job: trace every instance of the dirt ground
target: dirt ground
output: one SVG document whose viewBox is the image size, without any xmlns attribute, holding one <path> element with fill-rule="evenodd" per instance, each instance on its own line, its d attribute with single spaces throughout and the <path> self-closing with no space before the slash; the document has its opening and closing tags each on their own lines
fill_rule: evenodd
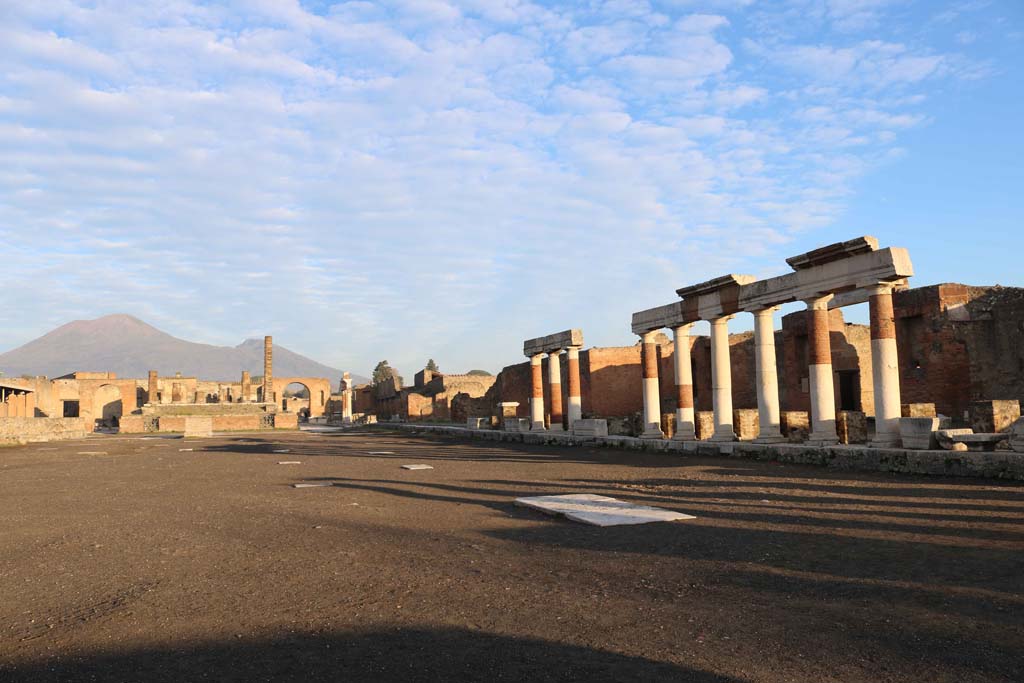
<svg viewBox="0 0 1024 683">
<path fill-rule="evenodd" d="M 335 434 L 286 433 L 219 436 L 203 440 L 115 437 L 0 449 L 0 680 L 113 680 L 549 681 L 1016 681 L 1024 680 L 1024 486 L 993 481 L 844 474 L 818 468 L 662 454 L 449 441 L 379 431 Z M 614 528 L 589 527 L 512 506 L 516 495 L 592 492 L 695 514 L 696 520 Z M 402 463 L 430 463 L 434 470 L 402 471 Z M 295 489 L 297 482 L 332 482 L 334 486 Z"/>
</svg>

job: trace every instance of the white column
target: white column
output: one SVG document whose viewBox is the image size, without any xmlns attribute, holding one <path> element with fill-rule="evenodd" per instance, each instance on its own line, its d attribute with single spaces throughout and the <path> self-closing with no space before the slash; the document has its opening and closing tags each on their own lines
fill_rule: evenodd
<svg viewBox="0 0 1024 683">
<path fill-rule="evenodd" d="M 830 445 L 839 443 L 836 428 L 835 397 L 830 342 L 830 332 L 828 303 L 833 297 L 832 293 L 808 301 L 809 376 L 812 428 L 808 443 L 812 445 Z"/>
<path fill-rule="evenodd" d="M 560 361 L 561 350 L 556 350 L 548 353 L 548 374 L 551 404 L 550 409 L 550 423 L 549 427 L 550 431 L 564 431 L 563 421 L 562 402 L 561 376 Z"/>
<path fill-rule="evenodd" d="M 680 440 L 691 441 L 696 439 L 690 342 L 689 331 L 693 324 L 685 324 L 673 328 L 674 340 L 674 365 L 677 397 L 676 428 L 672 440 Z"/>
<path fill-rule="evenodd" d="M 728 315 L 711 321 L 712 381 L 712 392 L 715 429 L 710 441 L 735 441 L 736 437 L 733 426 L 733 418 L 730 353 L 728 323 L 732 316 Z"/>
<path fill-rule="evenodd" d="M 655 339 L 656 331 L 650 331 L 642 334 L 641 355 L 641 363 L 643 390 L 644 422 L 644 430 L 640 438 L 645 439 L 664 439 L 664 433 L 661 428 L 661 414 L 658 371 L 657 349 Z"/>
<path fill-rule="evenodd" d="M 567 394 L 568 406 L 568 431 L 572 431 L 573 424 L 582 417 L 582 401 L 579 356 L 579 347 L 571 346 L 566 349 L 568 390 Z"/>
<path fill-rule="evenodd" d="M 545 431 L 544 412 L 543 385 L 543 379 L 542 364 L 543 354 L 537 354 L 530 357 L 531 369 L 531 397 L 530 401 L 531 421 L 531 430 L 536 431 Z"/>
<path fill-rule="evenodd" d="M 901 403 L 896 336 L 892 296 L 892 286 L 888 284 L 881 284 L 869 290 L 869 301 L 875 421 L 876 433 L 871 445 L 877 447 L 893 447 L 900 445 L 899 420 L 901 413 Z"/>
<path fill-rule="evenodd" d="M 754 442 L 761 443 L 782 442 L 778 381 L 777 375 L 774 327 L 774 314 L 779 308 L 773 307 L 753 312 L 755 322 L 754 331 L 757 395 L 759 414 L 759 433 Z"/>
</svg>

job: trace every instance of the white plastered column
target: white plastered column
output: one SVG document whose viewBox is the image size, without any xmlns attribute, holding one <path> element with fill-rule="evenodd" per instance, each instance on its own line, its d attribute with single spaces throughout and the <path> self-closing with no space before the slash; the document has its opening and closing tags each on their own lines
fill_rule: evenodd
<svg viewBox="0 0 1024 683">
<path fill-rule="evenodd" d="M 774 443 L 783 441 L 781 430 L 781 416 L 777 373 L 774 325 L 774 314 L 779 308 L 771 307 L 754 312 L 754 332 L 757 396 L 759 415 L 759 432 L 755 443 Z"/>
<path fill-rule="evenodd" d="M 560 360 L 561 350 L 555 350 L 548 353 L 548 378 L 551 403 L 550 410 L 550 420 L 549 431 L 564 431 L 562 407 L 561 380 L 561 365 Z"/>
<path fill-rule="evenodd" d="M 536 431 L 545 431 L 543 388 L 543 375 L 542 366 L 543 354 L 536 354 L 530 357 L 531 369 L 531 395 L 530 402 L 531 424 L 531 430 Z"/>
<path fill-rule="evenodd" d="M 677 399 L 676 424 L 673 440 L 682 441 L 691 441 L 696 439 L 690 342 L 690 329 L 693 324 L 685 324 L 673 328 L 674 340 L 674 365 Z"/>
<path fill-rule="evenodd" d="M 899 422 L 901 414 L 900 385 L 892 294 L 892 285 L 881 284 L 869 289 L 869 299 L 873 384 L 876 434 L 870 445 L 877 447 L 893 447 L 900 445 Z"/>
<path fill-rule="evenodd" d="M 834 296 L 830 294 L 808 300 L 809 377 L 812 430 L 807 442 L 812 445 L 830 445 L 839 443 L 836 428 L 835 396 L 830 343 L 830 330 L 828 304 Z"/>
<path fill-rule="evenodd" d="M 640 438 L 645 439 L 664 439 L 664 433 L 661 428 L 661 418 L 657 350 L 655 338 L 657 331 L 648 331 L 641 336 L 641 362 L 644 415 L 644 430 Z"/>
<path fill-rule="evenodd" d="M 734 316 L 726 315 L 710 321 L 711 329 L 712 373 L 712 392 L 715 429 L 710 441 L 724 442 L 736 440 L 733 424 L 733 414 L 730 351 L 729 342 L 728 321 Z"/>
<path fill-rule="evenodd" d="M 568 429 L 571 433 L 574 422 L 582 418 L 582 401 L 579 356 L 579 347 L 571 346 L 566 348 L 567 380 L 567 403 Z"/>
</svg>

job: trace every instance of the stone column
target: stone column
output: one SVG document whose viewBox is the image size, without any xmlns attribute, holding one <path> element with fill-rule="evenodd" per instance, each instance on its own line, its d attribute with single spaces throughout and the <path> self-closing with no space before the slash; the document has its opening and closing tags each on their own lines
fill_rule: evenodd
<svg viewBox="0 0 1024 683">
<path fill-rule="evenodd" d="M 781 418 L 777 372 L 773 315 L 779 309 L 772 307 L 753 312 L 755 320 L 754 333 L 756 372 L 756 384 L 759 415 L 759 433 L 755 443 L 774 443 L 783 441 L 781 430 Z"/>
<path fill-rule="evenodd" d="M 881 284 L 869 290 L 869 302 L 874 400 L 876 433 L 871 445 L 877 447 L 889 447 L 898 446 L 900 442 L 899 421 L 901 414 L 900 386 L 892 293 L 892 285 Z"/>
<path fill-rule="evenodd" d="M 240 402 L 246 402 L 250 400 L 251 388 L 251 376 L 249 371 L 243 371 L 241 377 Z"/>
<path fill-rule="evenodd" d="M 641 354 L 641 361 L 644 416 L 644 431 L 639 438 L 646 439 L 664 439 L 664 433 L 661 428 L 661 414 L 657 347 L 655 341 L 657 330 L 647 332 L 642 335 Z"/>
<path fill-rule="evenodd" d="M 674 364 L 677 398 L 676 427 L 673 440 L 690 441 L 696 438 L 690 342 L 689 331 L 693 324 L 685 324 L 673 328 L 674 340 Z"/>
<path fill-rule="evenodd" d="M 158 383 L 158 373 L 154 370 L 150 370 L 148 373 L 148 403 L 155 405 L 158 401 L 159 384 Z"/>
<path fill-rule="evenodd" d="M 728 321 L 734 316 L 728 315 L 710 321 L 711 329 L 712 377 L 712 392 L 715 429 L 710 441 L 727 442 L 736 440 L 733 424 L 733 416 L 730 351 L 729 342 Z"/>
<path fill-rule="evenodd" d="M 542 364 L 543 354 L 537 354 L 530 357 L 531 371 L 531 397 L 530 401 L 531 421 L 531 430 L 536 431 L 545 431 L 544 412 L 543 385 L 543 377 Z"/>
<path fill-rule="evenodd" d="M 564 431 L 563 420 L 562 392 L 561 387 L 561 369 L 560 358 L 561 350 L 557 350 L 548 354 L 548 372 L 551 404 L 550 411 L 550 431 Z"/>
<path fill-rule="evenodd" d="M 567 392 L 568 408 L 568 430 L 572 431 L 573 424 L 582 417 L 582 400 L 579 355 L 579 347 L 571 346 L 566 348 L 567 372 L 568 388 Z"/>
<path fill-rule="evenodd" d="M 834 382 L 831 358 L 829 317 L 828 304 L 834 295 L 830 294 L 808 300 L 809 377 L 811 414 L 811 433 L 807 442 L 812 445 L 830 445 L 838 443 L 836 424 Z"/>
<path fill-rule="evenodd" d="M 272 363 L 273 347 L 272 336 L 265 336 L 264 343 L 264 367 L 263 390 L 263 403 L 271 403 L 275 402 L 273 390 L 273 376 Z"/>
</svg>

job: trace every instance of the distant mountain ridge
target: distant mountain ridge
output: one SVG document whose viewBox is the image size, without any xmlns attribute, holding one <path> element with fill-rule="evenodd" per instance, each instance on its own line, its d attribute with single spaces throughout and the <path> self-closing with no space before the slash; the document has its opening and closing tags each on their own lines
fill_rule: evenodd
<svg viewBox="0 0 1024 683">
<path fill-rule="evenodd" d="M 8 376 L 29 375 L 45 375 L 52 378 L 78 371 L 109 371 L 126 378 L 145 378 L 151 369 L 165 376 L 176 373 L 216 381 L 238 381 L 244 369 L 255 375 L 263 375 L 263 339 L 248 339 L 234 347 L 217 346 L 186 341 L 166 333 L 130 315 L 114 314 L 91 320 L 73 321 L 17 348 L 0 355 L 0 370 Z M 288 350 L 275 341 L 273 364 L 275 377 L 327 377 L 336 388 L 343 372 Z M 352 375 L 356 384 L 368 381 L 364 376 Z"/>
</svg>

